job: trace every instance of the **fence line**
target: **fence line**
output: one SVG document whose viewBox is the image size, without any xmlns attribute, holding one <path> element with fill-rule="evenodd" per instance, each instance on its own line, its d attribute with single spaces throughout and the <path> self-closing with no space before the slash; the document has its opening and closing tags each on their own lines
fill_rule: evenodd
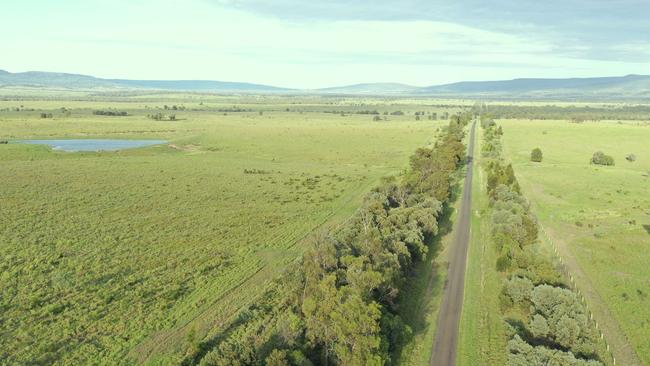
<svg viewBox="0 0 650 366">
<path fill-rule="evenodd" d="M 593 312 L 590 309 L 586 299 L 578 287 L 574 277 L 560 254 L 557 246 L 555 243 L 547 233 L 542 224 L 538 222 L 539 227 L 545 238 L 552 246 L 554 253 L 560 264 L 560 267 L 563 272 L 570 280 L 571 286 L 575 293 L 580 296 L 581 301 L 588 312 L 590 316 L 590 320 L 595 324 L 595 328 L 599 331 L 600 339 L 606 347 L 607 352 L 611 358 L 613 365 L 616 365 L 616 360 L 612 352 L 603 332 L 599 327 L 597 320 L 595 320 Z"/>
</svg>

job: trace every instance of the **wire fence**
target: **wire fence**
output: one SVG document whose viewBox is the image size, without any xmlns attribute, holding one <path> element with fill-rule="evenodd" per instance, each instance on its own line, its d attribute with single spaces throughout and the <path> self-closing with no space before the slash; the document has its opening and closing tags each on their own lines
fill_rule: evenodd
<svg viewBox="0 0 650 366">
<path fill-rule="evenodd" d="M 611 360 L 612 365 L 616 365 L 616 359 L 612 351 L 605 335 L 600 327 L 598 322 L 595 318 L 593 313 L 585 297 L 580 289 L 577 285 L 574 277 L 569 268 L 560 254 L 558 247 L 552 239 L 547 233 L 542 224 L 538 223 L 540 230 L 543 234 L 547 242 L 550 243 L 556 257 L 560 265 L 559 266 L 565 275 L 570 281 L 571 288 L 578 296 L 578 297 L 585 308 L 589 317 L 589 321 L 594 324 L 599 336 L 599 340 L 605 348 Z"/>
</svg>

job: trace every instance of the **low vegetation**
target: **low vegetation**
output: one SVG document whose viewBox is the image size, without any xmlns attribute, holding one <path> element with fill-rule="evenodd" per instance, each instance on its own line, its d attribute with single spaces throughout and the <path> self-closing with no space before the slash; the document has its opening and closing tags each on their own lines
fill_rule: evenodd
<svg viewBox="0 0 650 366">
<path fill-rule="evenodd" d="M 406 167 L 411 151 L 434 140 L 440 123 L 416 122 L 408 117 L 394 117 L 387 123 L 372 123 L 366 115 L 353 115 L 343 118 L 319 112 L 324 109 L 348 107 L 310 99 L 306 104 L 298 98 L 240 99 L 237 103 L 255 111 L 224 116 L 214 110 L 233 106 L 232 98 L 203 96 L 204 105 L 193 96 L 171 100 L 166 94 L 141 101 L 137 98 L 81 101 L 67 99 L 24 101 L 25 109 L 58 111 L 64 105 L 73 117 L 42 121 L 36 113 L 0 111 L 0 140 L 9 140 L 0 149 L 4 178 L 1 187 L 0 250 L 4 253 L 0 262 L 0 320 L 4 332 L 0 336 L 0 358 L 10 364 L 51 364 L 142 363 L 179 364 L 188 350 L 185 345 L 198 344 L 236 321 L 241 309 L 256 303 L 271 279 L 279 275 L 308 248 L 304 238 L 317 229 L 334 226 L 348 218 L 362 203 L 363 196 L 384 176 L 396 174 Z M 169 145 L 111 152 L 62 153 L 40 145 L 15 144 L 13 140 L 50 138 L 167 139 Z M 182 122 L 148 120 L 146 105 L 187 105 Z M 129 118 L 110 118 L 92 115 L 93 110 L 129 111 Z M 15 101 L 0 102 L 0 108 L 16 105 Z M 296 112 L 284 112 L 284 104 L 291 105 Z"/>
</svg>

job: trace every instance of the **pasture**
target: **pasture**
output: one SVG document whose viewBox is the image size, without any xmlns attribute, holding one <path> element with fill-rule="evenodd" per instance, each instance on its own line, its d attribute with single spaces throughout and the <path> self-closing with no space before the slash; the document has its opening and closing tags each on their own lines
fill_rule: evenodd
<svg viewBox="0 0 650 366">
<path fill-rule="evenodd" d="M 577 283 L 587 298 L 587 303 L 594 312 L 619 362 L 630 365 L 635 363 L 633 352 L 645 364 L 650 363 L 650 258 L 647 254 L 650 247 L 650 128 L 646 122 L 633 121 L 619 122 L 610 121 L 575 123 L 563 121 L 500 120 L 503 131 L 504 154 L 511 160 L 524 195 L 530 200 L 541 223 L 550 238 L 558 247 Z M 615 166 L 599 166 L 588 163 L 595 151 L 602 151 L 614 158 Z M 540 147 L 544 155 L 541 163 L 530 162 L 531 149 Z M 636 156 L 636 161 L 627 161 L 626 157 L 632 153 Z M 626 343 L 630 344 L 632 349 L 626 351 Z"/>
<path fill-rule="evenodd" d="M 20 101 L 10 98 L 0 101 L 0 139 L 10 143 L 0 145 L 0 250 L 3 256 L 0 265 L 0 358 L 11 364 L 87 364 L 176 363 L 184 354 L 188 337 L 204 337 L 232 321 L 238 310 L 254 302 L 267 283 L 304 252 L 304 238 L 322 226 L 335 225 L 349 217 L 359 205 L 362 197 L 381 177 L 398 173 L 406 167 L 409 155 L 418 147 L 433 144 L 437 128 L 447 121 L 415 120 L 414 111 L 455 113 L 458 107 L 423 105 L 392 100 L 352 100 L 347 98 L 227 97 L 188 94 L 170 95 L 98 96 L 53 94 L 41 99 L 30 95 Z M 70 153 L 53 151 L 46 146 L 19 144 L 16 139 L 115 138 L 167 140 L 166 144 L 123 151 Z M 372 115 L 355 113 L 372 109 L 383 114 L 401 109 L 403 115 L 387 115 L 386 120 L 373 121 Z M 92 114 L 97 110 L 127 111 L 127 116 L 105 116 Z M 152 113 L 173 114 L 177 120 L 154 120 L 146 117 Z M 40 118 L 41 113 L 51 113 L 53 118 Z"/>
</svg>

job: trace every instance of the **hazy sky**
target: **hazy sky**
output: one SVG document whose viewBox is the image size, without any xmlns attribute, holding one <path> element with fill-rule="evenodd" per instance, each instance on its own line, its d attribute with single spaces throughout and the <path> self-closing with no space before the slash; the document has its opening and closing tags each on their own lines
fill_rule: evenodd
<svg viewBox="0 0 650 366">
<path fill-rule="evenodd" d="M 465 80 L 489 80 L 522 77 L 572 77 L 650 74 L 650 0 L 358 0 L 354 1 L 270 0 L 40 0 L 5 1 L 0 12 L 0 68 L 13 72 L 35 70 L 79 73 L 111 78 L 166 79 L 204 79 L 252 82 L 291 87 L 320 87 L 367 82 L 400 82 L 423 86 Z"/>
</svg>

